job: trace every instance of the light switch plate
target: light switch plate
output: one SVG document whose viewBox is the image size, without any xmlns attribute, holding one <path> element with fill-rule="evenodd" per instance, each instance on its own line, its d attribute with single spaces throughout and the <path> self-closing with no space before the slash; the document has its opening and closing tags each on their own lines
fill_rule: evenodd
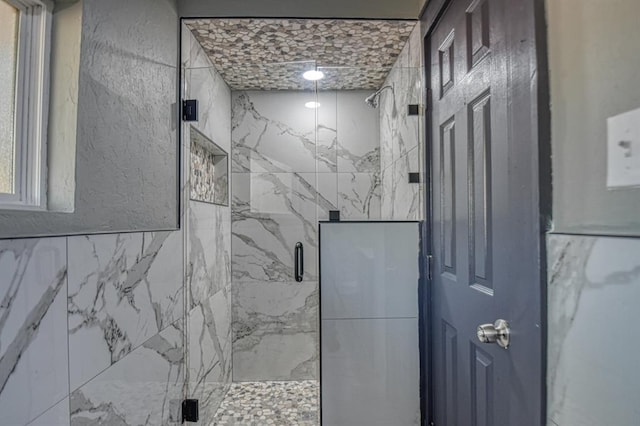
<svg viewBox="0 0 640 426">
<path fill-rule="evenodd" d="M 607 119 L 607 137 L 608 141 L 607 158 L 607 188 L 614 189 L 629 187 L 640 187 L 640 109 L 636 109 Z"/>
</svg>

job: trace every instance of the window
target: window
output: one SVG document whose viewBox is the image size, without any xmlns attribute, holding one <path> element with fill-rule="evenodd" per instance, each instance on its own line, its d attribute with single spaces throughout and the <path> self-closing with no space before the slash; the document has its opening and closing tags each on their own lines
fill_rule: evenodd
<svg viewBox="0 0 640 426">
<path fill-rule="evenodd" d="M 0 0 L 0 208 L 20 208 L 43 209 L 46 203 L 46 131 L 48 111 L 48 81 L 51 4 L 44 0 Z"/>
</svg>

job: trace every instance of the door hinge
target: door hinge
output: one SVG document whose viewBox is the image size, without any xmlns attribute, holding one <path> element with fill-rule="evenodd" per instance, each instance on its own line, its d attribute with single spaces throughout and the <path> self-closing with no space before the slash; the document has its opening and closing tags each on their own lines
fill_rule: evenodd
<svg viewBox="0 0 640 426">
<path fill-rule="evenodd" d="M 427 255 L 427 279 L 430 280 L 432 279 L 433 261 L 433 256 L 431 255 Z"/>
</svg>

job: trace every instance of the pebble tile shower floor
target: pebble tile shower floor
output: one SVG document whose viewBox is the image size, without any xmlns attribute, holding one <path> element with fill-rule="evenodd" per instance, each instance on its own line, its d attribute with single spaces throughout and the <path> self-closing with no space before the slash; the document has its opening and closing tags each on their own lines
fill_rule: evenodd
<svg viewBox="0 0 640 426">
<path fill-rule="evenodd" d="M 319 388 L 318 381 L 308 381 L 278 381 L 233 383 L 217 411 L 212 426 L 262 426 L 266 425 L 283 426 L 319 426 L 318 405 Z"/>
</svg>

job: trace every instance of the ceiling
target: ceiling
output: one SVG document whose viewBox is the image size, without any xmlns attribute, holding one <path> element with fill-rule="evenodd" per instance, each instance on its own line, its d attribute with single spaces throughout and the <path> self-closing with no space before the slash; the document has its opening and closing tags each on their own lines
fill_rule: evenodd
<svg viewBox="0 0 640 426">
<path fill-rule="evenodd" d="M 268 17 L 329 18 L 404 19 L 418 19 L 427 0 L 332 0 L 312 1 L 288 0 L 178 0 L 179 15 L 184 18 L 235 17 Z"/>
<path fill-rule="evenodd" d="M 323 71 L 326 77 L 318 82 L 318 88 L 324 90 L 350 90 L 359 89 L 374 90 L 380 87 L 407 41 L 417 21 L 395 20 L 290 19 L 250 19 L 225 18 L 185 20 L 186 24 L 205 51 L 218 71 L 233 90 L 297 90 L 314 89 L 314 84 L 303 79 L 300 75 L 306 70 L 317 68 Z"/>
</svg>

